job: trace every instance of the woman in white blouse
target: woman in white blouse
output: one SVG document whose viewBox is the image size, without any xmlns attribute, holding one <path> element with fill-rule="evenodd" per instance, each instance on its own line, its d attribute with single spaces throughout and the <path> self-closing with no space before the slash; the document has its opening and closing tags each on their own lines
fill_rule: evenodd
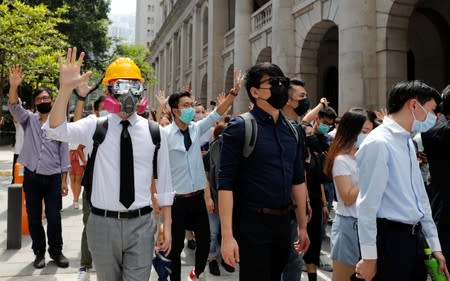
<svg viewBox="0 0 450 281">
<path fill-rule="evenodd" d="M 335 138 L 329 150 L 324 170 L 325 174 L 333 178 L 334 184 L 336 188 L 337 203 L 336 212 L 336 216 L 333 222 L 331 237 L 331 257 L 333 261 L 333 281 L 350 280 L 350 276 L 354 273 L 356 264 L 360 258 L 357 230 L 357 226 L 356 201 L 359 191 L 355 154 L 368 132 L 364 127 L 365 123 L 369 121 L 366 111 L 362 110 L 348 111 L 342 117 Z"/>
</svg>

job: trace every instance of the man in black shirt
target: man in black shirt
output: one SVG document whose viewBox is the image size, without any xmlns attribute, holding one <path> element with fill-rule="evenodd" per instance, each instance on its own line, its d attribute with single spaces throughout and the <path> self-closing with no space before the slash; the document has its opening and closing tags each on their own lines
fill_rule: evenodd
<svg viewBox="0 0 450 281">
<path fill-rule="evenodd" d="M 245 133 L 244 120 L 239 117 L 233 119 L 224 131 L 219 174 L 219 209 L 222 233 L 222 255 L 226 263 L 234 267 L 240 262 L 240 280 L 279 281 L 290 251 L 290 221 L 289 210 L 293 208 L 292 198 L 297 206 L 295 210 L 299 223 L 298 232 L 299 240 L 294 245 L 299 252 L 305 252 L 309 245 L 305 221 L 306 189 L 302 148 L 290 127 L 289 120 L 279 111 L 288 101 L 289 81 L 278 66 L 270 63 L 261 63 L 250 68 L 245 79 L 245 86 L 250 99 L 256 105 L 250 112 L 256 120 L 257 132 L 253 152 L 245 159 L 243 152 Z"/>
<path fill-rule="evenodd" d="M 446 257 L 450 257 L 450 178 L 448 174 L 448 170 L 450 166 L 450 84 L 443 90 L 441 109 L 445 119 L 438 121 L 434 127 L 425 133 L 422 133 L 422 141 L 428 161 L 431 178 L 430 188 L 431 186 L 431 206 L 434 219 L 437 227 L 442 249 L 442 254 Z M 450 268 L 450 259 L 447 259 L 447 268 Z"/>
</svg>

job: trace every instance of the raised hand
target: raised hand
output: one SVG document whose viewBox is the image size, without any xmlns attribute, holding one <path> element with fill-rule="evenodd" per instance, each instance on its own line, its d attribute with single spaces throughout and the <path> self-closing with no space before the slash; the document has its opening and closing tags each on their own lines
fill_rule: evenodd
<svg viewBox="0 0 450 281">
<path fill-rule="evenodd" d="M 166 98 L 164 90 L 161 90 L 156 94 L 156 98 L 160 106 L 161 105 L 165 105 L 167 102 L 167 96 Z"/>
<path fill-rule="evenodd" d="M 181 92 L 187 92 L 191 94 L 192 94 L 192 90 L 189 85 L 183 85 L 180 89 Z"/>
<path fill-rule="evenodd" d="M 16 88 L 21 84 L 23 80 L 23 76 L 22 69 L 20 65 L 15 65 L 10 69 L 9 76 L 9 81 L 10 87 Z"/>
<path fill-rule="evenodd" d="M 233 89 L 235 93 L 239 93 L 242 82 L 244 76 L 241 71 L 242 70 L 235 69 L 234 72 L 234 87 Z"/>
<path fill-rule="evenodd" d="M 324 107 L 328 107 L 329 103 L 329 100 L 328 102 L 327 98 L 324 97 L 320 99 L 320 103 L 324 105 Z"/>
<path fill-rule="evenodd" d="M 217 96 L 216 100 L 217 106 L 218 106 L 223 103 L 226 98 L 226 93 L 224 92 L 222 92 Z"/>
<path fill-rule="evenodd" d="M 380 111 L 375 111 L 375 113 L 378 119 L 383 120 L 384 120 L 384 117 L 389 115 L 388 114 L 388 113 L 386 108 L 381 108 Z"/>
<path fill-rule="evenodd" d="M 67 52 L 67 56 L 65 60 L 60 56 L 58 60 L 60 71 L 60 75 L 59 79 L 60 85 L 60 90 L 63 91 L 71 92 L 73 89 L 83 85 L 83 83 L 87 84 L 88 79 L 92 72 L 88 72 L 81 74 L 80 70 L 85 54 L 86 53 L 82 52 L 77 60 L 77 48 L 75 47 L 73 48 L 69 48 Z"/>
</svg>

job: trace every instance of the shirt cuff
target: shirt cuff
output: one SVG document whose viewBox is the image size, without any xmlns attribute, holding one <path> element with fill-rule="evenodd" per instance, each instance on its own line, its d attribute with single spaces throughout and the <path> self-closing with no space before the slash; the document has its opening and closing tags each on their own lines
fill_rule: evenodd
<svg viewBox="0 0 450 281">
<path fill-rule="evenodd" d="M 439 239 L 438 238 L 434 238 L 428 239 L 428 238 L 426 239 L 428 244 L 429 245 L 433 252 L 442 251 Z"/>
<path fill-rule="evenodd" d="M 375 246 L 364 245 L 360 245 L 361 251 L 361 255 L 363 259 L 377 259 L 377 247 Z"/>
<path fill-rule="evenodd" d="M 154 194 L 160 205 L 161 206 L 170 206 L 173 204 L 173 200 L 175 195 L 175 192 L 171 192 L 167 193 L 156 193 Z"/>
<path fill-rule="evenodd" d="M 214 109 L 210 114 L 210 115 L 216 122 L 220 120 L 222 117 L 222 116 L 217 113 L 216 109 Z"/>
</svg>

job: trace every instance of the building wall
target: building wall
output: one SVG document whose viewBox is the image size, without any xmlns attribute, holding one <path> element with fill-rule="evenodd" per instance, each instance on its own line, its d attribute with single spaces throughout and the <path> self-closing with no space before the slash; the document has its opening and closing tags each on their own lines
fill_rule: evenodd
<svg viewBox="0 0 450 281">
<path fill-rule="evenodd" d="M 136 19 L 135 42 L 145 46 L 150 46 L 151 42 L 155 37 L 161 25 L 163 20 L 162 15 L 162 9 L 160 4 L 161 0 L 136 0 Z"/>
<path fill-rule="evenodd" d="M 270 61 L 280 66 L 288 77 L 302 77 L 305 81 L 309 95 L 313 103 L 325 95 L 341 113 L 355 106 L 373 109 L 385 106 L 387 92 L 395 82 L 407 79 L 422 79 L 441 90 L 450 80 L 450 1 L 428 0 L 375 0 L 371 1 L 351 0 L 238 0 L 207 0 L 177 1 L 165 0 L 160 2 L 165 12 L 162 26 L 150 48 L 152 53 L 151 62 L 154 66 L 158 77 L 158 84 L 155 89 L 165 89 L 168 95 L 186 84 L 191 86 L 196 97 L 207 104 L 219 93 L 232 87 L 233 68 L 244 71 L 257 62 Z M 246 111 L 248 103 L 247 93 L 243 88 L 234 105 L 234 111 Z"/>
</svg>

